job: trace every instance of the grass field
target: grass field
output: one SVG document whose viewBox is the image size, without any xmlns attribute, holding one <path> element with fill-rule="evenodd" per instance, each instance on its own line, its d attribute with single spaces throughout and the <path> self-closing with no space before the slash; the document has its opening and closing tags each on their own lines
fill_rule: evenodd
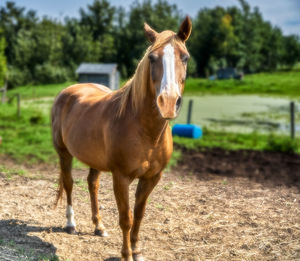
<svg viewBox="0 0 300 261">
<path fill-rule="evenodd" d="M 31 99 L 45 97 L 54 97 L 62 90 L 66 87 L 74 83 L 72 82 L 66 82 L 64 83 L 56 84 L 36 85 L 21 86 L 8 91 L 8 96 L 11 97 L 15 94 L 18 93 L 20 94 L 22 99 Z"/>
<path fill-rule="evenodd" d="M 242 81 L 232 79 L 228 80 L 219 80 L 195 79 L 187 79 L 186 83 L 185 94 L 191 95 L 203 93 L 202 94 L 208 93 L 209 94 L 261 94 L 268 95 L 285 97 L 300 98 L 300 70 L 295 71 L 285 72 L 263 73 L 256 74 L 250 75 L 246 75 Z"/>
<path fill-rule="evenodd" d="M 250 133 L 239 133 L 217 132 L 204 129 L 203 134 L 203 138 L 199 139 L 193 139 L 178 137 L 174 137 L 173 139 L 176 144 L 192 149 L 198 149 L 202 150 L 208 148 L 221 148 L 227 150 L 248 150 L 271 151 L 277 151 L 291 153 L 296 153 L 300 154 L 300 139 L 296 139 L 292 140 L 288 136 L 284 136 L 271 134 L 260 134 L 256 132 Z"/>
<path fill-rule="evenodd" d="M 39 162 L 46 162 L 51 163 L 57 160 L 51 141 L 49 109 L 54 98 L 60 90 L 71 84 L 69 81 L 68 83 L 31 86 L 24 86 L 8 91 L 8 97 L 12 97 L 16 93 L 20 93 L 22 98 L 21 118 L 16 117 L 16 103 L 0 105 L 0 136 L 2 136 L 3 141 L 0 147 L 0 154 L 4 154 L 9 155 L 18 161 Z M 217 94 L 226 93 L 236 94 L 240 93 L 271 94 L 283 96 L 296 96 L 300 98 L 300 72 L 279 72 L 281 73 L 249 75 L 245 77 L 245 80 L 241 82 L 233 80 L 219 81 L 210 81 L 202 79 L 188 79 L 186 85 L 186 94 L 199 95 L 203 93 L 213 93 Z M 275 150 L 300 153 L 299 139 L 292 141 L 287 137 L 255 133 L 243 134 L 238 134 L 219 132 L 209 130 L 205 130 L 204 137 L 199 140 L 192 140 L 175 137 L 174 142 L 188 147 L 197 148 L 218 147 L 228 149 L 244 149 L 267 150 Z M 172 164 L 175 164 L 176 160 L 180 155 L 178 151 L 172 160 Z"/>
<path fill-rule="evenodd" d="M 286 72 L 262 73 L 254 74 L 250 75 L 246 75 L 242 81 L 232 79 L 228 80 L 213 80 L 215 81 L 199 78 L 188 78 L 186 81 L 185 94 L 188 95 L 213 94 L 259 94 L 275 96 L 298 98 L 300 99 L 300 70 L 296 70 L 292 71 Z M 16 93 L 20 93 L 23 99 L 54 96 L 64 88 L 72 84 L 72 81 L 60 84 L 36 85 L 22 86 L 9 91 L 8 94 L 12 95 Z M 123 85 L 127 80 L 122 80 L 120 85 Z"/>
</svg>

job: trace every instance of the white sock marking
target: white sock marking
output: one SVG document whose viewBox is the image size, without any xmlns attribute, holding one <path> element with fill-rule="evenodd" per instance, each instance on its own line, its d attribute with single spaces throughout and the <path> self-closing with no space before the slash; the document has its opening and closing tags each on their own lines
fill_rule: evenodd
<svg viewBox="0 0 300 261">
<path fill-rule="evenodd" d="M 76 226 L 74 218 L 74 213 L 73 209 L 71 205 L 68 205 L 66 211 L 67 223 L 66 227 L 74 227 Z"/>
<path fill-rule="evenodd" d="M 174 49 L 172 45 L 171 44 L 167 44 L 164 48 L 164 54 L 162 58 L 163 66 L 163 75 L 161 83 L 160 94 L 164 91 L 168 93 L 168 94 L 172 96 L 178 94 L 176 95 L 180 95 L 180 92 L 179 87 L 177 82 L 176 84 L 175 73 L 175 58 Z"/>
</svg>

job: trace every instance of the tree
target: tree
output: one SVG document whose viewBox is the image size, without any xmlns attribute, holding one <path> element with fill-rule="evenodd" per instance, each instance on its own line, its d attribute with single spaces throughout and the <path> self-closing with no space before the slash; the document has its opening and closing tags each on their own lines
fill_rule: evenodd
<svg viewBox="0 0 300 261">
<path fill-rule="evenodd" d="M 65 19 L 65 29 L 61 40 L 62 42 L 62 50 L 63 54 L 62 60 L 62 64 L 67 67 L 72 69 L 73 72 L 79 64 L 83 62 L 99 62 L 100 58 L 100 54 L 101 50 L 99 41 L 94 41 L 92 34 L 85 26 L 80 25 L 79 21 L 75 19 Z"/>
<path fill-rule="evenodd" d="M 291 36 L 287 36 L 283 37 L 283 51 L 281 63 L 282 61 L 282 63 L 290 68 L 296 64 L 296 62 L 300 61 L 300 40 L 299 36 L 293 35 L 289 35 Z"/>
<path fill-rule="evenodd" d="M 0 8 L 0 26 L 3 30 L 4 36 L 6 40 L 6 44 L 7 48 L 5 50 L 5 56 L 6 54 L 8 64 L 13 64 L 15 57 L 14 48 L 13 48 L 16 43 L 16 37 L 18 33 L 22 28 L 30 31 L 34 27 L 38 20 L 37 16 L 35 11 L 30 10 L 25 14 L 25 7 L 17 7 L 15 3 L 8 1 L 5 6 Z"/>
<path fill-rule="evenodd" d="M 80 11 L 80 25 L 82 26 L 92 34 L 93 40 L 94 42 L 98 42 L 98 44 L 94 44 L 94 47 L 100 48 L 99 53 L 98 61 L 105 62 L 112 62 L 116 61 L 116 54 L 117 52 L 114 43 L 113 35 L 114 29 L 113 23 L 115 18 L 116 8 L 110 5 L 110 3 L 106 0 L 95 0 L 92 5 L 88 5 L 86 11 L 81 8 Z"/>
<path fill-rule="evenodd" d="M 131 6 L 129 13 L 128 22 L 123 30 L 122 37 L 123 43 L 118 47 L 124 54 L 121 61 L 121 65 L 125 67 L 127 72 L 125 76 L 129 76 L 133 74 L 139 60 L 142 57 L 143 53 L 149 44 L 144 36 L 143 25 L 145 21 L 152 27 L 159 32 L 166 29 L 177 30 L 180 21 L 180 17 L 179 12 L 176 5 L 171 5 L 166 1 L 162 0 L 158 0 L 155 4 L 152 4 L 151 0 L 146 0 L 141 3 L 137 1 Z"/>
<path fill-rule="evenodd" d="M 93 3 L 79 10 L 80 18 L 68 18 L 62 23 L 46 17 L 39 19 L 34 11 L 17 6 L 14 2 L 7 1 L 5 6 L 0 6 L 0 27 L 3 31 L 0 35 L 0 84 L 7 66 L 7 73 L 10 85 L 18 85 L 33 82 L 52 82 L 63 81 L 69 77 L 75 78 L 75 69 L 81 62 L 117 62 L 123 77 L 128 77 L 132 75 L 145 50 L 149 45 L 145 38 L 143 30 L 143 23 L 146 22 L 159 32 L 168 29 L 176 31 L 182 18 L 176 5 L 171 4 L 165 0 L 158 0 L 154 2 L 150 0 L 136 1 L 132 4 L 129 11 L 112 6 L 108 0 L 94 0 Z M 257 7 L 251 8 L 246 0 L 239 0 L 240 6 L 207 8 L 199 11 L 193 22 L 193 30 L 190 40 L 186 43 L 192 57 L 188 70 L 189 75 L 203 76 L 215 72 L 218 68 L 228 66 L 235 67 L 251 73 L 260 71 L 275 70 L 280 67 L 291 67 L 300 60 L 300 42 L 299 37 L 294 35 L 284 36 L 279 28 L 273 26 L 263 19 L 262 15 Z"/>
<path fill-rule="evenodd" d="M 115 12 L 115 7 L 112 7 L 108 1 L 106 0 L 95 0 L 92 4 L 87 6 L 87 10 L 85 11 L 82 7 L 79 12 L 80 14 L 80 24 L 87 27 L 92 34 L 94 40 L 100 40 L 103 35 L 111 33 L 113 28 L 113 23 Z"/>
<path fill-rule="evenodd" d="M 5 50 L 6 45 L 2 30 L 0 30 L 0 88 L 3 85 L 5 80 L 7 67 L 6 63 Z"/>
</svg>

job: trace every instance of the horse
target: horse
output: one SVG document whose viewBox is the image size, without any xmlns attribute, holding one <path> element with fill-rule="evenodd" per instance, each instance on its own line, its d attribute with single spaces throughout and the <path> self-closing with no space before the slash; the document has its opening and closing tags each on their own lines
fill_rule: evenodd
<svg viewBox="0 0 300 261">
<path fill-rule="evenodd" d="M 112 91 L 105 86 L 91 83 L 71 85 L 59 93 L 54 102 L 51 113 L 53 144 L 58 155 L 60 168 L 59 184 L 56 205 L 65 190 L 67 198 L 67 207 L 66 211 L 67 223 L 65 229 L 67 233 L 76 233 L 72 196 L 73 181 L 71 172 L 73 156 L 90 167 L 87 179 L 91 202 L 92 220 L 95 226 L 94 234 L 100 236 L 108 236 L 99 213 L 98 198 L 98 190 L 101 171 L 111 171 L 113 180 L 113 189 L 119 213 L 119 224 L 123 233 L 122 260 L 144 260 L 138 244 L 139 240 L 138 236 L 148 197 L 159 181 L 173 151 L 173 143 L 169 120 L 174 119 L 178 114 L 181 106 L 189 54 L 185 44 L 191 33 L 192 24 L 188 15 L 181 24 L 178 33 L 168 30 L 158 33 L 145 22 L 144 27 L 146 37 L 151 43 L 137 67 L 134 76 L 120 89 Z M 139 179 L 135 196 L 134 214 L 132 214 L 129 204 L 129 186 L 134 179 Z"/>
</svg>

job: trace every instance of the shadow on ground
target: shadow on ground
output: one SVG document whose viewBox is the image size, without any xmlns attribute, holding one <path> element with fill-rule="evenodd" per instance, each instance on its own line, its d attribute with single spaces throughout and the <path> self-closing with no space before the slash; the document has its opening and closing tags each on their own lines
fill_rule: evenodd
<svg viewBox="0 0 300 261">
<path fill-rule="evenodd" d="M 28 235 L 28 233 L 33 232 L 61 232 L 64 230 L 59 227 L 44 227 L 28 225 L 23 221 L 14 219 L 10 219 L 6 220 L 0 220 L 0 245 L 1 249 L 0 254 L 0 260 L 43 260 L 45 259 L 53 261 L 59 259 L 56 254 L 56 249 L 54 245 L 47 242 L 42 241 L 39 237 Z"/>
</svg>

